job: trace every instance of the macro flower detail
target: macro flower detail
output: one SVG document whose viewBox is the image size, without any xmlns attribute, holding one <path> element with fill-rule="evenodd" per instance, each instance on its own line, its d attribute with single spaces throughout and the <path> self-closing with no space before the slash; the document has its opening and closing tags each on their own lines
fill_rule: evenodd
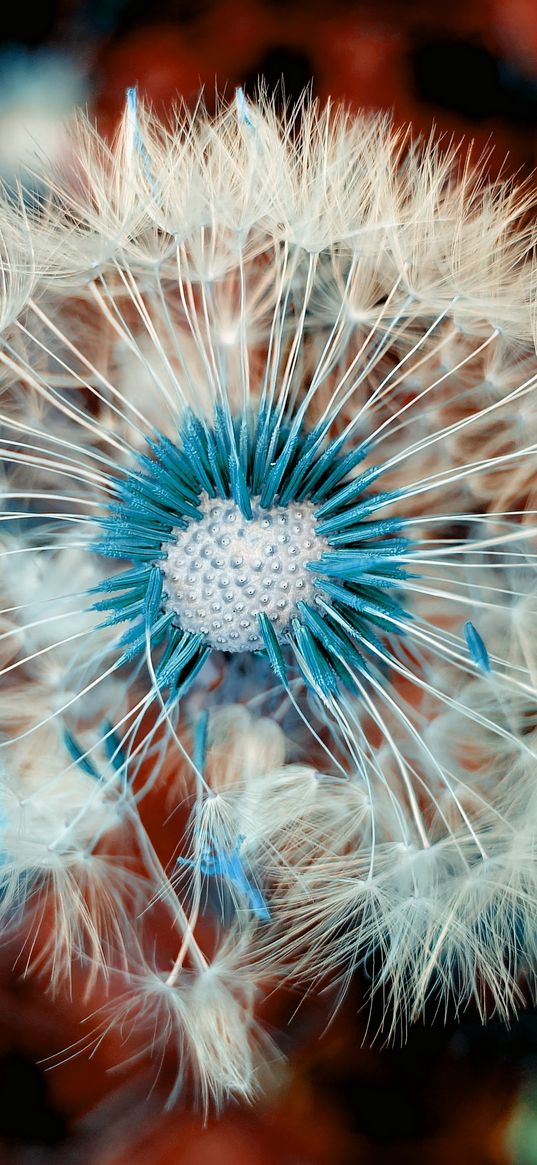
<svg viewBox="0 0 537 1165">
<path fill-rule="evenodd" d="M 367 446 L 338 457 L 339 441 L 326 445 L 326 425 L 305 436 L 299 425 L 285 426 L 280 410 L 265 410 L 256 418 L 235 419 L 222 409 L 213 428 L 190 414 L 184 422 L 177 445 L 162 437 L 148 441 L 155 457 L 138 456 L 145 472 L 131 471 L 115 486 L 119 501 L 112 504 L 102 523 L 106 536 L 95 548 L 102 554 L 130 562 L 126 570 L 99 584 L 108 596 L 96 603 L 97 610 L 111 608 L 110 623 L 133 622 L 121 640 L 124 661 L 164 639 L 164 652 L 155 674 L 160 687 L 173 686 L 177 695 L 186 689 L 207 657 L 208 646 L 229 652 L 266 650 L 281 678 L 285 671 L 279 643 L 290 642 L 306 680 L 322 695 L 328 695 L 341 679 L 349 683 L 353 667 L 367 667 L 361 652 L 378 643 L 375 626 L 390 630 L 395 616 L 404 620 L 404 610 L 385 592 L 407 573 L 397 564 L 396 555 L 409 547 L 407 539 L 387 537 L 401 530 L 404 518 L 369 519 L 378 506 L 394 500 L 394 493 L 371 493 L 367 489 L 383 472 L 377 465 L 349 479 L 349 472 L 366 456 Z"/>
<path fill-rule="evenodd" d="M 131 91 L 116 138 L 107 142 L 80 116 L 70 128 L 69 167 L 40 174 L 40 200 L 2 196 L 0 208 L 0 454 L 2 470 L 0 652 L 0 918 L 6 938 L 21 945 L 20 973 L 40 974 L 50 991 L 80 982 L 91 1031 L 76 1044 L 81 1054 L 121 1029 L 129 1063 L 161 1067 L 173 1101 L 190 1092 L 204 1107 L 254 1095 L 281 1054 L 263 1033 L 258 1002 L 281 981 L 305 991 L 363 970 L 367 997 L 378 996 L 388 1037 L 432 1008 L 507 1016 L 535 992 L 537 959 L 537 360 L 535 352 L 535 196 L 530 189 L 488 179 L 460 150 L 417 141 L 386 123 L 305 101 L 278 117 L 268 99 L 237 99 L 214 114 L 177 109 L 164 125 L 143 109 Z"/>
</svg>

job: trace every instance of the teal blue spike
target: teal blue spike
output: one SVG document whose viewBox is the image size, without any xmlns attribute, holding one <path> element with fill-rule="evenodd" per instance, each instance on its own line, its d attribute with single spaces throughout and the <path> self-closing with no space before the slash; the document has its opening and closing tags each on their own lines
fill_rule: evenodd
<svg viewBox="0 0 537 1165">
<path fill-rule="evenodd" d="M 186 633 L 182 629 L 172 625 L 170 629 L 168 637 L 165 643 L 159 660 L 158 667 L 163 675 L 168 663 L 176 651 L 183 640 Z"/>
<path fill-rule="evenodd" d="M 337 441 L 331 444 L 319 460 L 319 464 L 312 472 L 307 480 L 307 488 L 310 493 L 311 500 L 316 504 L 331 496 L 333 489 L 339 485 L 365 458 L 371 450 L 370 443 L 364 443 L 340 458 L 333 457 L 337 447 Z M 326 468 L 330 470 L 315 491 L 311 492 L 313 487 L 324 473 Z M 344 433 L 340 439 L 341 443 L 344 439 Z"/>
<path fill-rule="evenodd" d="M 194 504 L 200 494 L 192 480 L 189 462 L 183 451 L 168 438 L 161 434 L 156 433 L 154 438 L 146 437 L 146 443 L 169 476 L 185 493 Z M 153 458 L 145 457 L 140 459 L 151 474 L 154 463 Z"/>
<path fill-rule="evenodd" d="M 181 441 L 193 478 L 198 480 L 201 488 L 212 498 L 216 497 L 217 492 L 213 478 L 208 451 L 206 430 L 196 418 L 191 417 L 188 423 L 188 427 L 184 427 L 181 432 Z"/>
<path fill-rule="evenodd" d="M 105 599 L 96 602 L 92 604 L 90 609 L 96 611 L 108 611 L 112 610 L 118 614 L 122 611 L 129 610 L 135 602 L 138 606 L 138 613 L 141 613 L 143 605 L 144 594 L 134 594 L 121 592 L 118 596 L 109 596 Z"/>
<path fill-rule="evenodd" d="M 352 580 L 360 577 L 363 572 L 375 569 L 392 569 L 392 561 L 407 551 L 406 539 L 393 539 L 389 545 L 384 542 L 371 548 L 360 548 L 348 550 L 337 550 L 321 554 L 318 560 L 307 562 L 306 566 L 315 573 Z"/>
<path fill-rule="evenodd" d="M 130 491 L 136 509 L 142 504 L 146 513 L 154 512 L 156 518 L 167 526 L 177 524 L 170 520 L 170 515 L 179 517 L 187 517 L 197 521 L 202 516 L 199 506 L 190 502 L 182 492 L 179 487 L 174 485 L 172 490 L 167 484 L 159 465 L 155 462 L 153 473 L 155 478 L 151 481 L 145 478 L 134 483 Z M 151 511 L 148 505 L 148 500 L 154 504 Z M 143 496 L 143 504 L 139 501 Z"/>
<path fill-rule="evenodd" d="M 387 589 L 397 586 L 404 586 L 406 580 L 419 577 L 406 571 L 402 568 L 396 565 L 388 567 L 383 564 L 375 566 L 375 574 L 368 571 L 360 572 L 360 575 L 354 580 L 359 585 L 366 584 L 370 584 L 377 589 Z"/>
<path fill-rule="evenodd" d="M 258 623 L 260 631 L 272 669 L 286 688 L 288 683 L 285 664 L 278 640 L 272 624 L 270 620 L 266 614 L 260 613 L 258 616 Z"/>
<path fill-rule="evenodd" d="M 225 462 L 222 462 L 221 455 L 218 446 L 213 436 L 210 432 L 207 436 L 207 447 L 210 467 L 216 492 L 223 499 L 229 497 L 229 473 L 228 464 L 229 452 Z"/>
<path fill-rule="evenodd" d="M 113 726 L 110 721 L 105 721 L 103 726 L 104 730 L 103 739 L 104 746 L 108 757 L 116 771 L 120 771 L 125 769 L 127 760 L 127 756 L 122 744 Z"/>
<path fill-rule="evenodd" d="M 290 438 L 286 440 L 282 451 L 275 462 L 272 466 L 263 486 L 260 499 L 260 503 L 262 507 L 267 508 L 274 504 L 283 476 L 291 461 L 296 451 L 299 439 L 298 434 L 292 439 Z"/>
<path fill-rule="evenodd" d="M 347 546 L 351 544 L 358 544 L 379 538 L 383 538 L 405 527 L 406 519 L 399 517 L 392 518 L 380 519 L 375 522 L 362 522 L 345 530 L 340 533 L 336 531 L 326 536 L 330 546 Z M 375 549 L 380 550 L 384 543 L 380 543 Z"/>
<path fill-rule="evenodd" d="M 281 438 L 282 434 L 285 430 L 283 413 L 281 409 L 275 407 L 267 414 L 270 427 L 270 433 L 264 472 L 263 479 L 265 482 L 267 474 L 270 470 L 271 465 L 277 460 L 279 451 L 281 451 Z"/>
<path fill-rule="evenodd" d="M 161 462 L 153 462 L 147 457 L 151 470 L 154 475 L 161 494 L 161 503 L 167 512 L 173 506 L 179 513 L 183 513 L 193 517 L 201 516 L 199 508 L 199 493 L 192 488 L 188 489 L 175 476 L 164 468 Z"/>
<path fill-rule="evenodd" d="M 248 479 L 252 468 L 252 447 L 250 439 L 249 427 L 247 419 L 243 418 L 240 424 L 239 431 L 239 439 L 238 443 L 239 451 L 239 461 L 243 475 Z"/>
<path fill-rule="evenodd" d="M 266 461 L 271 433 L 269 422 L 269 415 L 268 411 L 263 409 L 259 412 L 255 429 L 254 438 L 254 448 L 252 478 L 252 490 L 254 497 L 260 494 L 263 482 L 266 476 Z"/>
<path fill-rule="evenodd" d="M 200 714 L 197 720 L 194 728 L 193 745 L 193 762 L 196 769 L 199 773 L 204 774 L 205 768 L 207 749 L 209 714 L 207 710 L 203 710 Z"/>
<path fill-rule="evenodd" d="M 299 439 L 300 455 L 286 483 L 282 484 L 280 491 L 280 504 L 285 505 L 296 498 L 302 501 L 307 491 L 304 485 L 312 468 L 318 463 L 318 451 L 325 433 L 324 426 L 318 426 L 305 436 L 299 431 Z M 331 452 L 331 459 L 335 455 Z"/>
<path fill-rule="evenodd" d="M 101 780 L 100 774 L 68 729 L 63 727 L 63 740 L 68 753 L 78 766 L 82 770 L 96 780 Z"/>
<path fill-rule="evenodd" d="M 118 667 L 134 659 L 137 655 L 145 653 L 146 645 L 146 634 L 145 627 L 139 623 L 134 626 L 119 640 L 118 647 L 125 648 L 118 661 Z M 171 624 L 174 617 L 173 612 L 167 612 L 155 621 L 149 632 L 151 647 L 157 646 L 162 640 Z"/>
<path fill-rule="evenodd" d="M 472 622 L 467 621 L 464 626 L 464 630 L 468 649 L 473 660 L 481 671 L 485 674 L 489 674 L 491 670 L 490 658 L 485 644 L 481 636 Z"/>
<path fill-rule="evenodd" d="M 192 477 L 191 465 L 185 454 L 183 449 L 179 449 L 174 443 L 162 435 L 159 441 L 148 439 L 148 444 L 154 454 L 156 459 L 169 480 L 195 505 L 199 498 L 199 487 Z M 154 466 L 154 459 L 146 458 L 145 463 L 150 474 L 153 470 Z"/>
<path fill-rule="evenodd" d="M 198 655 L 189 662 L 187 673 L 183 677 L 177 676 L 175 682 L 170 691 L 170 704 L 175 705 L 192 686 L 197 675 L 200 671 L 211 654 L 213 650 L 209 645 L 199 649 Z"/>
<path fill-rule="evenodd" d="M 356 450 L 352 450 L 352 455 L 340 456 L 340 451 L 344 446 L 346 434 L 342 433 L 337 437 L 330 439 L 328 445 L 319 453 L 320 444 L 318 444 L 315 451 L 317 455 L 311 466 L 305 473 L 299 487 L 297 487 L 297 496 L 301 501 L 307 496 L 316 502 L 322 499 L 316 495 L 323 493 L 325 479 L 334 476 L 338 482 L 343 479 L 355 465 L 364 458 L 365 454 Z M 326 430 L 323 425 L 322 430 L 322 444 L 326 438 Z"/>
<path fill-rule="evenodd" d="M 171 529 L 163 529 L 159 530 L 155 528 L 143 530 L 139 525 L 117 520 L 110 528 L 109 539 L 109 545 L 119 546 L 124 545 L 128 548 L 127 555 L 134 562 L 142 553 L 149 552 L 157 553 L 162 544 L 170 538 Z"/>
<path fill-rule="evenodd" d="M 241 466 L 235 452 L 230 455 L 229 462 L 229 472 L 231 495 L 244 516 L 247 520 L 251 520 L 253 516 L 251 504 L 251 495 Z"/>
<path fill-rule="evenodd" d="M 161 502 L 155 503 L 136 486 L 133 491 L 125 491 L 120 504 L 109 507 L 108 514 L 115 521 L 121 521 L 132 524 L 138 523 L 146 528 L 150 527 L 156 535 L 160 530 L 165 531 L 171 527 L 170 514 Z M 110 519 L 103 519 L 101 524 L 105 530 L 110 525 Z"/>
<path fill-rule="evenodd" d="M 368 495 L 362 502 L 352 507 L 352 515 L 354 521 L 361 521 L 377 509 L 400 499 L 402 492 L 393 490 Z M 342 517 L 346 520 L 350 516 L 350 512 L 346 512 Z"/>
<path fill-rule="evenodd" d="M 350 640 L 358 640 L 361 647 L 373 653 L 375 664 L 379 668 L 389 661 L 385 644 L 373 633 L 370 623 L 375 621 L 371 618 L 363 619 L 350 609 L 344 613 L 320 599 L 320 605 L 325 613 L 326 623 L 333 622 L 342 630 L 335 634 L 343 634 Z M 371 670 L 367 666 L 364 660 L 364 669 Z"/>
<path fill-rule="evenodd" d="M 307 681 L 312 684 L 313 688 L 326 699 L 338 691 L 338 676 L 330 661 L 319 648 L 309 630 L 302 625 L 298 619 L 292 621 L 293 637 L 300 654 L 297 659 Z M 301 663 L 300 655 L 304 658 Z"/>
<path fill-rule="evenodd" d="M 343 586 L 332 583 L 327 580 L 321 578 L 316 580 L 314 585 L 321 589 L 333 599 L 344 606 L 371 616 L 386 619 L 390 617 L 400 620 L 410 619 L 411 617 L 400 604 L 382 592 L 372 587 L 364 588 L 361 593 L 352 591 Z"/>
<path fill-rule="evenodd" d="M 143 606 L 144 610 L 144 616 L 146 624 L 151 625 L 157 617 L 162 602 L 163 582 L 163 576 L 161 570 L 156 566 L 151 570 Z"/>
<path fill-rule="evenodd" d="M 97 625 L 100 628 L 115 626 L 127 621 L 130 622 L 137 621 L 144 615 L 144 601 L 142 597 L 126 605 L 114 606 L 109 616 Z M 107 607 L 110 608 L 110 603 Z M 119 643 L 122 644 L 122 639 Z"/>
<path fill-rule="evenodd" d="M 155 510 L 149 505 L 133 505 L 129 499 L 125 504 L 109 507 L 109 515 L 100 519 L 100 525 L 105 532 L 110 531 L 113 536 L 118 531 L 142 539 L 142 535 L 158 543 L 158 539 L 163 537 L 170 528 L 169 519 L 165 520 L 162 510 Z"/>
<path fill-rule="evenodd" d="M 350 666 L 362 670 L 366 670 L 365 663 L 353 644 L 350 640 L 350 630 L 342 618 L 341 625 L 346 634 L 342 635 L 331 627 L 327 620 L 322 618 L 318 611 L 314 610 L 310 604 L 300 601 L 298 606 L 302 618 L 312 633 L 329 653 L 330 660 L 334 656 Z"/>
<path fill-rule="evenodd" d="M 148 567 L 136 566 L 122 572 L 114 574 L 107 578 L 102 580 L 96 585 L 88 590 L 88 594 L 95 593 L 104 593 L 130 587 L 132 585 L 141 585 L 145 588 L 152 567 Z"/>
<path fill-rule="evenodd" d="M 204 636 L 200 634 L 193 634 L 185 632 L 178 646 L 167 662 L 165 666 L 160 665 L 156 671 L 156 676 L 159 686 L 166 687 L 177 682 L 177 677 L 187 668 L 191 661 L 197 654 L 203 643 Z"/>
<path fill-rule="evenodd" d="M 116 539 L 111 537 L 109 541 L 105 542 L 98 542 L 93 545 L 93 551 L 104 557 L 118 559 L 135 560 L 138 566 L 144 563 L 151 564 L 156 559 L 161 559 L 165 557 L 166 552 L 162 549 L 155 550 L 155 548 L 150 546 L 136 546 L 136 553 L 134 553 L 132 540 L 128 540 Z"/>
<path fill-rule="evenodd" d="M 228 408 L 224 408 L 221 404 L 217 404 L 215 408 L 213 425 L 211 431 L 211 435 L 214 441 L 220 460 L 223 465 L 228 463 L 231 452 L 237 453 L 235 432 L 232 418 Z"/>
<path fill-rule="evenodd" d="M 334 494 L 317 509 L 317 517 L 321 520 L 336 510 L 338 511 L 349 502 L 353 501 L 385 471 L 385 467 L 376 465 L 369 468 L 346 484 Z"/>
<path fill-rule="evenodd" d="M 343 529 L 359 527 L 363 518 L 367 516 L 380 506 L 397 499 L 398 493 L 390 491 L 386 493 L 371 495 L 347 511 L 337 512 L 317 525 L 316 531 L 319 535 L 328 536 L 333 533 L 339 534 Z"/>
<path fill-rule="evenodd" d="M 92 604 L 89 610 L 116 612 L 120 612 L 129 608 L 134 604 L 139 604 L 139 611 L 141 614 L 145 593 L 145 588 L 139 587 L 133 587 L 126 590 L 121 590 L 116 594 L 109 594 L 104 598 Z"/>
</svg>

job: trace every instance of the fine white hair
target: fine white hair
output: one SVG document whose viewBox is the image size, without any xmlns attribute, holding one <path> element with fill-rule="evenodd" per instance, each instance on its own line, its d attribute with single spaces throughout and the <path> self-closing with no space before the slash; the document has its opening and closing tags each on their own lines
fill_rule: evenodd
<svg viewBox="0 0 537 1165">
<path fill-rule="evenodd" d="M 129 93 L 117 135 L 109 142 L 80 114 L 70 127 L 69 170 L 50 164 L 34 201 L 24 183 L 0 205 L 0 465 L 2 476 L 0 671 L 0 918 L 22 934 L 22 966 L 58 989 L 79 962 L 91 991 L 98 976 L 110 982 L 110 1000 L 93 1020 L 98 1041 L 118 1023 L 134 1034 L 135 1056 L 174 1060 L 172 1100 L 189 1079 L 203 1108 L 258 1092 L 265 1062 L 280 1061 L 254 1010 L 265 985 L 283 979 L 302 986 L 366 966 L 373 991 L 382 991 L 388 1033 L 421 1015 L 428 1003 L 509 1015 L 535 986 L 537 915 L 537 362 L 535 354 L 535 194 L 504 179 L 495 182 L 458 147 L 394 129 L 387 118 L 368 118 L 306 100 L 279 116 L 266 95 L 221 106 L 214 116 L 180 107 L 162 124 Z M 322 540 L 291 546 L 289 571 L 308 571 L 310 606 L 298 598 L 278 636 L 261 608 L 252 651 L 213 651 L 196 599 L 186 632 L 173 601 L 172 532 L 205 518 L 195 504 L 204 491 L 240 502 L 244 522 L 261 521 L 248 490 L 272 518 L 304 484 Z M 357 495 L 380 477 L 380 491 Z M 58 924 L 47 940 L 49 910 Z"/>
</svg>

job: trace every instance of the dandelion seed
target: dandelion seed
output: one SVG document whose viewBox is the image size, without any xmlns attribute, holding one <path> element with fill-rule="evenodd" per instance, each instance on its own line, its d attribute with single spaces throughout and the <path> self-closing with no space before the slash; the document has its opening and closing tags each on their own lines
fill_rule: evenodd
<svg viewBox="0 0 537 1165">
<path fill-rule="evenodd" d="M 486 673 L 490 671 L 490 662 L 487 650 L 482 638 L 473 624 L 469 620 L 465 625 L 465 634 L 468 648 L 473 660 L 481 670 Z"/>
<path fill-rule="evenodd" d="M 265 96 L 252 103 L 242 93 L 213 117 L 180 109 L 168 127 L 151 118 L 131 91 L 117 139 L 108 146 L 81 117 L 72 128 L 76 175 L 50 170 L 38 213 L 4 200 L 1 210 L 0 350 L 3 494 L 0 706 L 5 726 L 0 755 L 10 773 L 2 816 L 9 900 L 19 905 L 37 879 L 52 880 L 42 856 L 55 836 L 61 927 L 86 969 L 118 965 L 134 977 L 120 1010 L 154 1024 L 157 1055 L 169 1041 L 179 1061 L 174 1096 L 193 1065 L 202 1102 L 255 1093 L 261 1045 L 252 1007 L 266 977 L 308 984 L 366 966 L 373 991 L 383 992 L 387 1033 L 420 1015 L 432 995 L 439 1005 L 509 1012 L 535 984 L 537 916 L 537 657 L 534 624 L 536 587 L 537 367 L 534 343 L 534 194 L 474 172 L 458 151 L 414 142 L 381 119 L 365 119 L 306 101 L 279 119 Z M 41 734 L 57 733 L 41 778 L 38 816 L 24 818 L 47 842 L 21 882 L 10 831 L 21 806 L 28 755 L 35 772 Z M 120 871 L 102 920 L 103 877 L 88 898 L 81 851 L 95 870 L 113 856 Z M 234 906 L 212 920 L 216 933 L 207 942 L 202 879 L 212 881 Z M 217 952 L 241 950 L 228 976 Z M 129 869 L 136 870 L 136 911 L 127 887 Z M 116 829 L 127 843 L 125 857 L 114 854 Z M 53 952 L 65 970 L 69 961 L 63 941 Z"/>
<path fill-rule="evenodd" d="M 270 921 L 270 912 L 262 895 L 256 886 L 252 884 L 245 871 L 240 855 L 240 849 L 245 839 L 242 835 L 237 838 L 236 846 L 232 851 L 219 853 L 208 853 L 204 852 L 195 860 L 182 857 L 178 859 L 179 864 L 198 870 L 205 877 L 218 877 L 237 888 L 257 918 L 266 922 Z"/>
</svg>

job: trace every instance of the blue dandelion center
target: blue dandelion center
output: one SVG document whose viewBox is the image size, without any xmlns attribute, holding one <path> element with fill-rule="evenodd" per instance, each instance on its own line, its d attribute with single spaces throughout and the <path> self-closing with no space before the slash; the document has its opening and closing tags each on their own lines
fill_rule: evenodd
<svg viewBox="0 0 537 1165">
<path fill-rule="evenodd" d="M 93 606 L 107 613 L 106 624 L 127 624 L 120 641 L 119 665 L 149 651 L 159 687 L 177 695 L 186 690 L 212 649 L 227 652 L 264 651 L 278 677 L 286 684 L 289 661 L 282 648 L 289 649 L 309 686 L 325 698 L 343 684 L 356 687 L 356 677 L 389 664 L 390 638 L 402 635 L 409 614 L 394 594 L 409 576 L 404 564 L 412 544 L 401 533 L 406 518 L 385 511 L 402 493 L 372 488 L 385 470 L 382 465 L 360 466 L 371 450 L 367 443 L 346 449 L 343 435 L 331 440 L 324 426 L 308 431 L 299 417 L 287 421 L 279 410 L 268 407 L 251 416 L 235 418 L 225 410 L 217 410 L 212 424 L 188 412 L 174 442 L 158 432 L 148 440 L 149 453 L 138 455 L 136 464 L 111 481 L 115 499 L 100 522 L 104 534 L 93 548 L 101 555 L 127 563 L 125 569 L 106 578 L 97 588 L 102 595 Z"/>
<path fill-rule="evenodd" d="M 294 617 L 299 617 L 298 602 L 315 602 L 314 576 L 307 568 L 308 562 L 330 548 L 328 542 L 316 533 L 315 507 L 309 502 L 289 504 L 286 508 L 261 509 L 258 498 L 251 498 L 252 517 L 247 520 L 233 500 L 212 499 L 205 495 L 200 501 L 201 520 L 185 529 L 173 529 L 173 540 L 164 547 L 167 556 L 160 566 L 164 577 L 164 607 L 174 612 L 181 627 L 195 634 L 201 633 L 213 648 L 230 652 L 263 650 L 264 644 L 257 617 L 263 613 L 269 618 L 279 641 L 283 641 Z"/>
</svg>

